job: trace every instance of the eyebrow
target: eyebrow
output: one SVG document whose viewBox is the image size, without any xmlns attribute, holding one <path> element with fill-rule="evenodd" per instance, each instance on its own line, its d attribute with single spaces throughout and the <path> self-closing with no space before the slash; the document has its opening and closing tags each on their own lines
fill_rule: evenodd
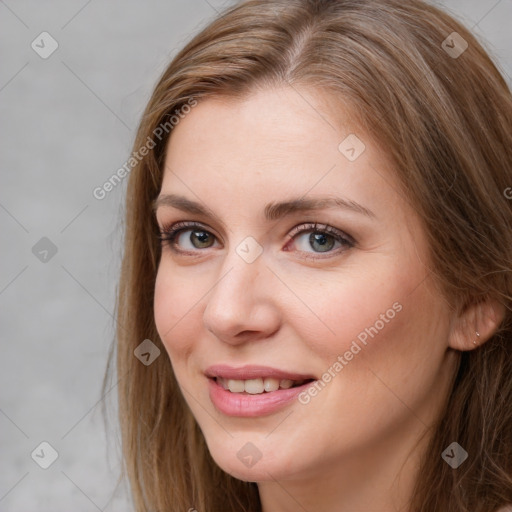
<svg viewBox="0 0 512 512">
<path fill-rule="evenodd" d="M 272 202 L 267 204 L 264 209 L 264 215 L 267 221 L 274 221 L 297 212 L 319 210 L 329 208 L 337 208 L 352 211 L 374 219 L 377 217 L 372 211 L 356 202 L 338 197 L 328 197 L 308 198 L 292 198 L 283 202 Z M 192 214 L 207 216 L 214 218 L 218 223 L 224 226 L 222 221 L 211 209 L 200 203 L 179 195 L 173 194 L 163 194 L 154 199 L 152 207 L 154 212 L 162 206 L 173 207 L 182 211 Z"/>
</svg>

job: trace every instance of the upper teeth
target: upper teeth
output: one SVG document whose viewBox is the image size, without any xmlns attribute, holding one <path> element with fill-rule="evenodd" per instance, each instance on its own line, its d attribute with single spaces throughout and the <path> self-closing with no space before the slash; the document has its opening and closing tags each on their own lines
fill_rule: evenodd
<svg viewBox="0 0 512 512">
<path fill-rule="evenodd" d="M 269 392 L 278 390 L 279 388 L 284 389 L 290 389 L 294 384 L 299 385 L 306 381 L 295 381 L 288 379 L 284 379 L 280 380 L 275 378 L 260 378 L 244 380 L 226 379 L 217 377 L 217 382 L 225 389 L 235 393 L 240 393 L 244 392 L 251 394 L 259 394 L 265 392 L 263 391 Z"/>
</svg>

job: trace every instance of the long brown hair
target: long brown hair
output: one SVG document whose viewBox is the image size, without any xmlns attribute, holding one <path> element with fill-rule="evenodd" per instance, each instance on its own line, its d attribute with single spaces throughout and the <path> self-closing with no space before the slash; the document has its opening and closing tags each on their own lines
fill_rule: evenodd
<svg viewBox="0 0 512 512">
<path fill-rule="evenodd" d="M 117 302 L 117 351 L 118 393 L 124 464 L 137 510 L 221 512 L 261 511 L 256 483 L 242 482 L 221 471 L 210 456 L 203 437 L 180 392 L 168 357 L 159 357 L 147 367 L 133 355 L 135 348 L 148 338 L 164 353 L 165 349 L 155 329 L 153 306 L 154 283 L 160 256 L 160 243 L 151 205 L 161 188 L 166 146 L 173 129 L 157 131 L 188 104 L 211 97 L 243 97 L 256 87 L 304 85 L 322 90 L 351 106 L 365 130 L 390 154 L 404 196 L 417 211 L 429 241 L 431 268 L 454 315 L 469 303 L 491 297 L 505 306 L 506 314 L 497 332 L 479 348 L 460 353 L 460 364 L 444 411 L 431 433 L 430 446 L 424 458 L 409 509 L 414 512 L 493 512 L 512 501 L 512 330 L 511 297 L 512 201 L 505 196 L 512 185 L 512 101 L 509 87 L 483 47 L 466 28 L 439 9 L 420 0 L 250 0 L 231 7 L 197 35 L 176 55 L 158 82 L 140 123 L 133 150 L 155 144 L 130 172 L 126 200 L 124 252 Z M 471 455 L 466 463 L 454 471 L 440 455 L 455 440 Z"/>
</svg>

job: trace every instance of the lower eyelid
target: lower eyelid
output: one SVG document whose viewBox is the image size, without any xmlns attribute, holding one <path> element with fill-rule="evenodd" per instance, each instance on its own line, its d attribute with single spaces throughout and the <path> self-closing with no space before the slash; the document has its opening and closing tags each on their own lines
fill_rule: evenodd
<svg viewBox="0 0 512 512">
<path fill-rule="evenodd" d="M 330 254 L 334 253 L 338 250 L 352 245 L 350 241 L 334 235 L 327 232 L 327 236 L 329 236 L 333 238 L 339 245 L 338 247 L 326 252 L 325 254 Z M 293 239 L 291 240 L 295 242 L 295 239 L 305 235 L 309 233 L 307 232 L 302 232 L 296 235 L 295 235 Z M 312 252 L 315 254 L 319 254 L 319 255 L 323 254 L 320 252 L 316 253 Z M 307 251 L 301 251 L 304 252 L 309 252 Z"/>
</svg>

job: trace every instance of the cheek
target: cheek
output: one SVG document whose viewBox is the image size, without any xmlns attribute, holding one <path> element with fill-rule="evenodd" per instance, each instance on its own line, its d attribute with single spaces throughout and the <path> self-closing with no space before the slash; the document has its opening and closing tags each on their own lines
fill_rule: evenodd
<svg viewBox="0 0 512 512">
<path fill-rule="evenodd" d="M 299 306 L 302 310 L 289 310 L 289 320 L 292 325 L 297 323 L 297 318 L 302 318 L 302 329 L 303 338 L 314 352 L 327 362 L 350 349 L 355 340 L 362 347 L 371 341 L 373 345 L 385 342 L 386 333 L 390 333 L 392 326 L 395 330 L 404 314 L 403 307 L 410 289 L 411 281 L 388 269 L 385 273 L 383 268 L 378 274 L 366 272 L 362 274 L 348 272 L 325 279 L 321 285 L 305 282 L 295 288 L 297 294 L 312 313 L 305 315 L 303 305 Z"/>
<path fill-rule="evenodd" d="M 154 299 L 154 314 L 155 324 L 160 337 L 170 356 L 174 358 L 182 357 L 191 350 L 191 340 L 198 338 L 192 334 L 203 324 L 195 320 L 191 321 L 195 313 L 194 307 L 202 295 L 199 291 L 195 292 L 188 282 L 180 282 L 179 273 L 170 271 L 165 264 L 161 264 L 156 277 Z"/>
<path fill-rule="evenodd" d="M 434 386 L 442 364 L 448 323 L 440 302 L 428 287 L 428 280 L 418 285 L 423 280 L 413 278 L 411 273 L 387 274 L 386 278 L 362 280 L 340 287 L 339 283 L 326 293 L 333 300 L 323 300 L 325 314 L 322 319 L 336 332 L 329 343 L 319 338 L 310 338 L 311 345 L 317 354 L 321 354 L 326 371 L 336 374 L 329 392 L 331 399 L 342 407 L 350 400 L 352 409 L 361 419 L 371 411 L 375 419 L 379 419 L 381 425 L 388 424 L 393 415 L 402 415 L 405 402 L 414 410 L 420 410 L 421 404 Z"/>
</svg>

